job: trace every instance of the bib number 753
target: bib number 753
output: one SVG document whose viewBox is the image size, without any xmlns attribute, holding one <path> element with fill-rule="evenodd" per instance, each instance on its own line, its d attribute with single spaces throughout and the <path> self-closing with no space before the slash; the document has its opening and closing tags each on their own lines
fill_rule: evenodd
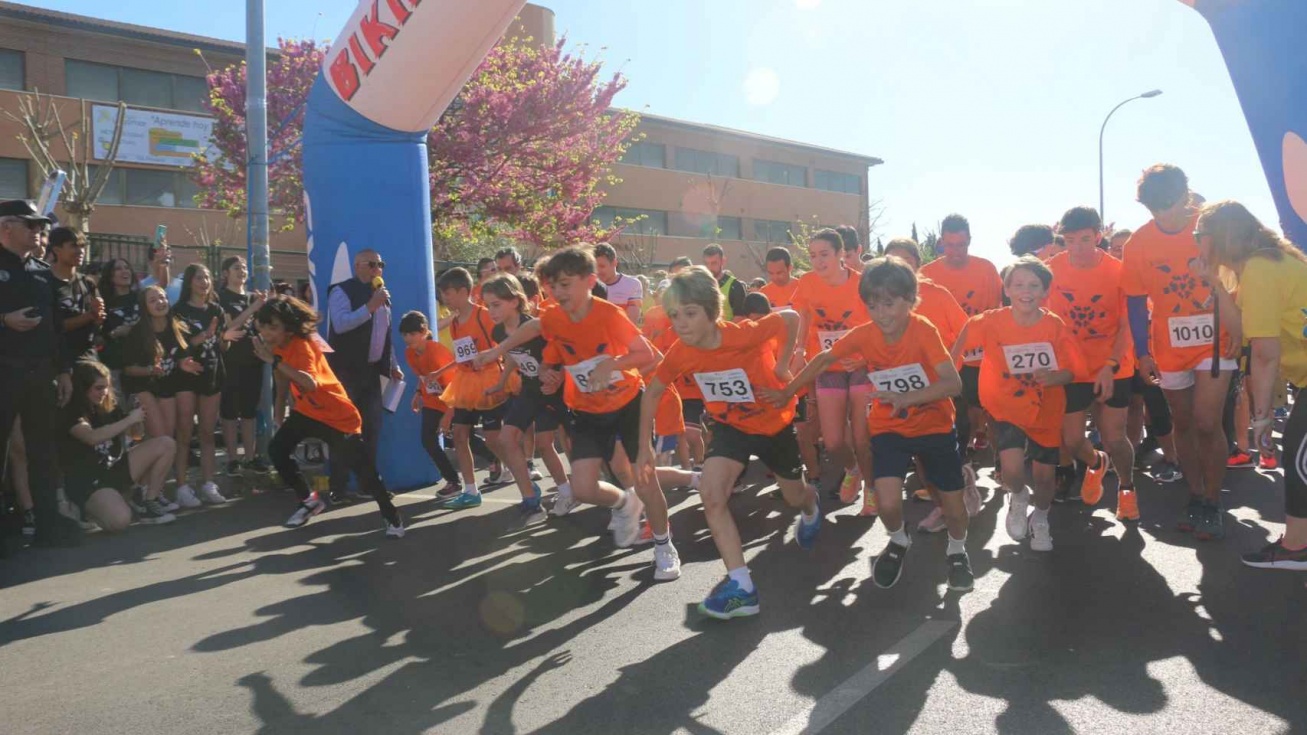
<svg viewBox="0 0 1307 735">
<path fill-rule="evenodd" d="M 746 373 L 743 369 L 736 368 L 728 370 L 702 373 L 694 373 L 695 380 L 703 394 L 705 402 L 750 403 L 756 402 L 751 384 Z"/>
</svg>

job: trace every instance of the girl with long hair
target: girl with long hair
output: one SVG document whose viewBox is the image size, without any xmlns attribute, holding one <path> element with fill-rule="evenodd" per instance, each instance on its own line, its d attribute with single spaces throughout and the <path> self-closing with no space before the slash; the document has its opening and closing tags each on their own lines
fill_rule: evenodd
<svg viewBox="0 0 1307 735">
<path fill-rule="evenodd" d="M 210 504 L 221 504 L 227 502 L 214 481 L 216 466 L 216 445 L 214 433 L 217 423 L 225 372 L 222 351 L 224 312 L 218 302 L 215 286 L 208 267 L 194 262 L 185 269 L 180 295 L 173 312 L 188 329 L 188 345 L 201 368 L 199 373 L 181 376 L 176 392 L 177 422 L 176 429 L 177 449 L 175 466 L 178 502 L 188 507 L 188 498 L 193 501 L 197 493 L 188 482 L 191 437 L 199 433 L 201 483 L 198 492 L 198 501 Z"/>
<path fill-rule="evenodd" d="M 223 358 L 226 379 L 222 387 L 220 412 L 227 455 L 226 474 L 230 477 L 240 477 L 242 464 L 238 450 L 237 436 L 239 431 L 240 444 L 244 449 L 244 467 L 265 475 L 271 467 L 256 455 L 255 431 L 263 384 L 263 364 L 254 354 L 252 343 L 257 333 L 252 316 L 266 300 L 265 294 L 245 290 L 249 272 L 243 257 L 233 256 L 224 260 L 221 267 L 222 283 L 218 300 L 227 320 L 223 335 L 227 345 Z"/>
<path fill-rule="evenodd" d="M 125 348 L 128 336 L 133 326 L 140 320 L 139 297 L 140 286 L 135 271 L 125 259 L 115 258 L 105 263 L 101 271 L 100 291 L 105 304 L 105 321 L 99 326 L 104 348 L 100 352 L 100 361 L 110 368 L 115 388 L 123 395 L 121 381 Z"/>
</svg>

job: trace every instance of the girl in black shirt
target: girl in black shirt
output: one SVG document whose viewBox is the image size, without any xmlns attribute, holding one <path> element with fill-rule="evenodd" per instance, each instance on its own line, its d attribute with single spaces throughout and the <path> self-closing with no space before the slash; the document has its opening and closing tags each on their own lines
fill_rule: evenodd
<svg viewBox="0 0 1307 735">
<path fill-rule="evenodd" d="M 237 443 L 238 429 L 247 467 L 257 472 L 266 473 L 270 467 L 256 455 L 255 430 L 263 384 L 263 364 L 254 353 L 251 342 L 257 336 L 253 315 L 266 300 L 262 293 L 245 291 L 248 268 L 243 258 L 234 256 L 224 260 L 221 270 L 223 285 L 219 292 L 219 302 L 226 320 L 223 333 L 227 348 L 223 356 L 225 376 L 220 403 L 220 413 L 227 452 L 227 476 L 240 477 L 241 463 L 238 458 Z"/>
<path fill-rule="evenodd" d="M 189 333 L 188 344 L 201 369 L 198 374 L 182 376 L 177 388 L 176 462 L 177 500 L 183 507 L 195 507 L 200 503 L 194 500 L 197 493 L 188 482 L 191 437 L 195 434 L 199 438 L 201 483 L 198 493 L 200 501 L 211 504 L 221 504 L 227 502 L 215 483 L 216 448 L 214 433 L 218 418 L 224 374 L 222 347 L 222 328 L 224 313 L 218 301 L 214 282 L 208 268 L 201 264 L 193 263 L 184 272 L 179 299 L 173 310 L 175 316 L 186 326 Z"/>
<path fill-rule="evenodd" d="M 146 434 L 151 437 L 174 437 L 176 425 L 176 402 L 177 382 L 182 374 L 198 374 L 203 369 L 188 353 L 186 328 L 173 316 L 165 291 L 157 286 L 147 286 L 139 292 L 137 311 L 142 315 L 123 340 L 123 390 L 131 402 L 138 404 L 145 410 Z"/>
<path fill-rule="evenodd" d="M 114 376 L 114 385 L 120 389 L 122 396 L 127 394 L 122 388 L 121 381 L 125 346 L 132 327 L 139 321 L 141 313 L 139 306 L 139 285 L 135 272 L 126 260 L 119 258 L 108 261 L 103 267 L 100 290 L 105 302 L 105 320 L 100 328 L 103 341 L 103 348 L 100 353 L 100 359 L 111 371 Z"/>
</svg>

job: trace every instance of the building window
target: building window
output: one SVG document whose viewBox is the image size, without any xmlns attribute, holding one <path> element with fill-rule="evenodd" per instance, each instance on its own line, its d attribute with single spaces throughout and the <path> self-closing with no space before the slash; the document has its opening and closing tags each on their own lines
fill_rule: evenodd
<svg viewBox="0 0 1307 735">
<path fill-rule="evenodd" d="M 621 159 L 621 163 L 640 166 L 662 168 L 666 168 L 666 146 L 660 143 L 638 142 L 631 145 Z"/>
<path fill-rule="evenodd" d="M 803 187 L 807 186 L 805 167 L 758 159 L 753 162 L 753 176 L 755 180 L 776 184 Z"/>
<path fill-rule="evenodd" d="M 24 159 L 0 158 L 0 200 L 25 199 L 29 198 L 29 174 L 28 161 Z"/>
<path fill-rule="evenodd" d="M 668 218 L 666 211 L 623 208 L 604 206 L 596 209 L 591 218 L 604 228 L 612 228 L 616 220 L 620 218 L 624 227 L 622 233 L 630 235 L 666 235 Z"/>
<path fill-rule="evenodd" d="M 97 200 L 97 204 L 186 208 L 197 208 L 194 198 L 199 189 L 186 172 L 115 167 L 110 173 L 104 189 Z M 98 167 L 92 166 L 89 176 L 94 177 Z"/>
<path fill-rule="evenodd" d="M 19 51 L 4 49 L 0 49 L 0 89 L 25 90 L 24 54 Z"/>
<path fill-rule="evenodd" d="M 792 242 L 790 234 L 792 225 L 789 221 L 754 220 L 755 239 L 758 241 L 788 245 Z"/>
<path fill-rule="evenodd" d="M 719 216 L 717 219 L 717 233 L 716 237 L 726 240 L 742 240 L 742 220 L 738 217 L 725 217 Z"/>
<path fill-rule="evenodd" d="M 814 173 L 814 187 L 821 190 L 852 194 L 861 194 L 861 178 L 856 175 L 845 173 L 828 171 L 817 169 Z"/>
<path fill-rule="evenodd" d="M 65 62 L 67 95 L 72 97 L 109 102 L 121 101 L 134 105 L 198 112 L 204 112 L 203 104 L 207 96 L 207 84 L 204 78 L 98 64 L 70 59 Z"/>
<path fill-rule="evenodd" d="M 674 158 L 674 167 L 678 170 L 727 177 L 738 178 L 740 169 L 738 156 L 686 148 L 676 148 Z"/>
</svg>

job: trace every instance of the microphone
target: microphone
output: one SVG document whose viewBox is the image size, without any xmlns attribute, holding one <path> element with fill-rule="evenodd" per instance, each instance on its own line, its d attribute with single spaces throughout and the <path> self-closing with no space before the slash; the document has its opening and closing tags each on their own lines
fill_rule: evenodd
<svg viewBox="0 0 1307 735">
<path fill-rule="evenodd" d="M 384 288 L 384 279 L 380 276 L 376 276 L 371 280 L 371 285 L 374 290 L 378 290 Z M 385 302 L 386 306 L 390 306 L 390 300 L 388 297 Z"/>
</svg>

